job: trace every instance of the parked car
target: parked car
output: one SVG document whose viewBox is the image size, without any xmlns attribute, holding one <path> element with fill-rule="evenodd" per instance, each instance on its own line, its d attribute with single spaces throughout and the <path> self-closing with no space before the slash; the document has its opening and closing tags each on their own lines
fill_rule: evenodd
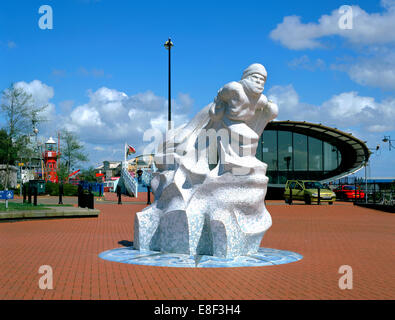
<svg viewBox="0 0 395 320">
<path fill-rule="evenodd" d="M 334 191 L 336 195 L 337 199 L 342 199 L 346 200 L 350 199 L 361 198 L 363 199 L 365 197 L 365 193 L 357 187 L 357 189 L 356 190 L 354 185 L 342 185 L 335 189 Z"/>
<path fill-rule="evenodd" d="M 290 196 L 292 191 L 292 200 L 300 200 L 305 201 L 306 204 L 310 204 L 313 202 L 318 202 L 318 189 L 320 189 L 320 202 L 328 202 L 331 206 L 335 200 L 336 202 L 336 194 L 332 191 L 324 187 L 321 183 L 317 181 L 305 180 L 288 180 L 286 184 L 284 194 L 284 198 L 286 203 L 290 203 Z"/>
</svg>

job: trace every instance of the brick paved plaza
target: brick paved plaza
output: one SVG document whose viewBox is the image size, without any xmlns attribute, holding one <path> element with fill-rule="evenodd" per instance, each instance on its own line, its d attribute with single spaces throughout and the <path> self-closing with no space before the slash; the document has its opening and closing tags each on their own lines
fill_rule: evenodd
<svg viewBox="0 0 395 320">
<path fill-rule="evenodd" d="M 98 254 L 106 250 L 126 245 L 133 240 L 133 218 L 135 212 L 144 208 L 145 204 L 131 202 L 118 205 L 110 201 L 96 202 L 96 207 L 102 211 L 98 218 L 80 218 L 10 222 L 0 223 L 0 299 L 250 299 L 395 299 L 395 231 L 394 214 L 356 207 L 349 203 L 337 203 L 333 205 L 286 205 L 282 202 L 268 201 L 268 207 L 273 219 L 273 226 L 266 234 L 261 245 L 265 247 L 294 251 L 305 256 L 301 261 L 283 265 L 266 267 L 196 269 L 141 266 L 106 261 L 99 258 Z M 37 271 L 41 265 L 49 265 L 53 268 L 54 290 L 41 290 L 37 284 L 41 275 Z M 339 290 L 338 281 L 341 276 L 338 272 L 340 265 L 350 265 L 353 270 L 353 290 Z"/>
</svg>

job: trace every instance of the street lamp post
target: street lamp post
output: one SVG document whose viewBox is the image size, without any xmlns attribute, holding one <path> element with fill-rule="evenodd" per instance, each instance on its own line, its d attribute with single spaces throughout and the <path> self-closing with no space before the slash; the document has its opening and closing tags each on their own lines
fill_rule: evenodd
<svg viewBox="0 0 395 320">
<path fill-rule="evenodd" d="M 37 153 L 38 151 L 40 161 L 41 169 L 41 179 L 45 178 L 44 177 L 44 171 L 42 157 L 42 151 L 41 146 L 38 141 L 38 135 L 39 131 L 35 126 L 35 122 L 33 122 L 34 127 L 33 131 L 35 135 L 35 139 L 37 148 Z"/>
<path fill-rule="evenodd" d="M 391 152 L 391 148 L 395 148 L 392 144 L 392 142 L 395 142 L 395 140 L 391 140 L 391 137 L 389 136 L 384 136 L 383 140 L 382 141 L 386 143 L 387 141 L 389 144 L 389 149 Z"/>
<path fill-rule="evenodd" d="M 368 202 L 368 198 L 367 194 L 368 190 L 367 185 L 367 168 L 369 165 L 370 158 L 370 154 L 369 153 L 369 157 L 365 160 L 364 168 L 365 166 L 365 201 L 366 205 Z M 379 152 L 377 151 L 380 149 L 380 145 L 377 145 L 375 149 L 368 149 L 373 152 L 370 153 Z"/>
<path fill-rule="evenodd" d="M 364 163 L 365 173 L 365 202 L 367 205 L 368 201 L 367 194 L 368 193 L 367 184 L 367 168 L 369 164 L 369 161 L 370 153 L 369 156 L 367 159 L 366 158 Z"/>
<path fill-rule="evenodd" d="M 170 37 L 165 43 L 164 45 L 166 49 L 167 49 L 169 54 L 168 55 L 168 130 L 172 129 L 171 128 L 171 47 L 175 46 L 174 45 L 171 40 Z"/>
</svg>

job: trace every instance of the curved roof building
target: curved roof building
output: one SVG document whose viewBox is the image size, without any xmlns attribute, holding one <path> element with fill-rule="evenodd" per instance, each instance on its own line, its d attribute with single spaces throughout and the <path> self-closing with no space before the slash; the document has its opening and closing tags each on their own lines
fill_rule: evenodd
<svg viewBox="0 0 395 320">
<path fill-rule="evenodd" d="M 274 187 L 283 187 L 288 179 L 317 180 L 323 182 L 338 179 L 353 173 L 362 168 L 369 158 L 370 152 L 368 148 L 364 142 L 358 139 L 351 134 L 319 124 L 295 121 L 272 121 L 266 127 L 260 141 L 256 156 L 268 165 L 267 174 L 269 178 L 269 186 Z"/>
</svg>

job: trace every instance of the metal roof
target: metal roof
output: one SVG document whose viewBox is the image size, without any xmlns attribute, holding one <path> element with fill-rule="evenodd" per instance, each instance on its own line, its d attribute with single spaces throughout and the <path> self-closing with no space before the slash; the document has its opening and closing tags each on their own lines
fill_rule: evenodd
<svg viewBox="0 0 395 320">
<path fill-rule="evenodd" d="M 371 153 L 365 143 L 352 135 L 351 133 L 346 133 L 335 128 L 328 127 L 324 125 L 306 122 L 287 120 L 289 121 L 272 121 L 266 126 L 265 130 L 270 130 L 289 131 L 299 133 L 319 139 L 329 143 L 337 147 L 341 153 L 342 158 L 342 162 L 337 171 L 335 170 L 330 178 L 324 180 L 327 181 L 337 179 L 354 173 L 362 168 L 368 160 Z"/>
<path fill-rule="evenodd" d="M 47 144 L 56 144 L 56 143 L 51 136 L 46 143 Z"/>
</svg>

